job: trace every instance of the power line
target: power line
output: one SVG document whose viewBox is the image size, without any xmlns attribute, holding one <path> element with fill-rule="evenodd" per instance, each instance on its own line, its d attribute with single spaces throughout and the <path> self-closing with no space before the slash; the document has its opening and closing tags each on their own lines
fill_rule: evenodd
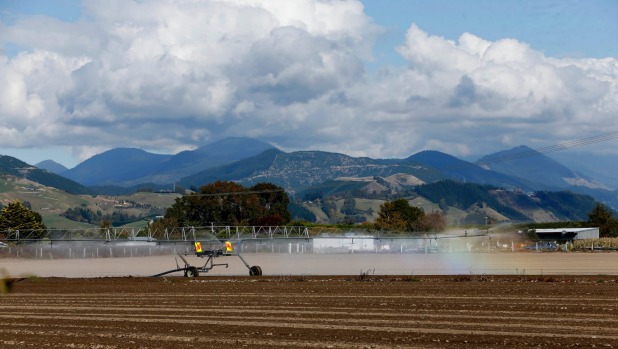
<svg viewBox="0 0 618 349">
<path fill-rule="evenodd" d="M 486 157 L 483 161 L 478 162 L 479 165 L 486 165 L 494 163 L 509 161 L 544 154 L 570 149 L 611 140 L 618 138 L 618 131 L 614 131 L 608 133 L 580 139 L 568 141 L 553 145 L 509 154 L 490 156 Z"/>
<path fill-rule="evenodd" d="M 243 195 L 256 194 L 269 193 L 286 192 L 285 190 L 281 189 L 273 189 L 271 190 L 249 191 L 230 192 L 212 193 L 193 193 L 184 195 L 182 196 L 189 197 L 202 197 L 214 196 L 237 195 Z"/>
</svg>

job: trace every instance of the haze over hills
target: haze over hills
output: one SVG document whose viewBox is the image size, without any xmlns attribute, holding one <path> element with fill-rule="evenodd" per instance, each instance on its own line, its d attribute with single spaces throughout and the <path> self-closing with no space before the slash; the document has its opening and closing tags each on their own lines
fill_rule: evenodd
<svg viewBox="0 0 618 349">
<path fill-rule="evenodd" d="M 249 185 L 265 181 L 274 183 L 290 190 L 303 190 L 325 182 L 343 177 L 356 178 L 371 176 L 384 177 L 400 174 L 413 176 L 423 182 L 432 182 L 445 179 L 482 184 L 490 184 L 498 187 L 515 188 L 526 191 L 568 188 L 568 185 L 554 185 L 552 178 L 563 178 L 556 175 L 538 178 L 542 181 L 514 176 L 483 168 L 477 165 L 437 151 L 423 151 L 404 159 L 384 159 L 356 158 L 341 154 L 318 151 L 303 151 L 286 153 L 275 148 L 259 155 L 205 171 L 184 178 L 179 182 L 184 186 L 198 187 L 218 179 L 238 181 Z M 519 163 L 519 170 L 526 171 L 525 164 Z"/>
<path fill-rule="evenodd" d="M 75 167 L 62 173 L 63 176 L 84 184 L 88 186 L 97 185 L 117 185 L 122 186 L 128 181 L 139 179 L 151 173 L 161 166 L 161 163 L 170 158 L 172 155 L 164 155 L 154 154 L 135 148 L 116 148 L 94 156 L 86 160 Z"/>
<path fill-rule="evenodd" d="M 609 187 L 582 175 L 577 174 L 565 166 L 541 153 L 526 146 L 520 146 L 514 148 L 485 156 L 478 160 L 476 164 L 486 169 L 523 179 L 530 183 L 536 183 L 545 185 L 549 189 L 554 189 L 558 188 L 562 189 L 576 186 L 594 189 L 602 189 L 609 190 Z"/>
<path fill-rule="evenodd" d="M 156 189 L 156 183 L 171 185 L 173 181 L 181 187 L 194 189 L 217 180 L 232 180 L 247 186 L 262 182 L 269 182 L 285 187 L 297 201 L 307 197 L 343 197 L 352 194 L 366 206 L 355 215 L 360 220 L 373 218 L 381 200 L 404 196 L 415 199 L 429 210 L 444 209 L 438 206 L 438 201 L 452 209 L 448 215 L 451 223 L 478 222 L 489 216 L 496 221 L 554 221 L 562 219 L 585 219 L 587 211 L 595 199 L 613 207 L 618 207 L 617 193 L 587 177 L 576 173 L 553 159 L 524 146 L 488 155 L 473 163 L 436 151 L 423 151 L 403 159 L 374 159 L 320 151 L 299 151 L 287 153 L 262 142 L 247 138 L 230 138 L 189 151 L 173 155 L 154 154 L 138 149 L 117 148 L 97 155 L 62 174 L 81 180 L 88 188 L 47 171 L 36 169 L 37 174 L 44 173 L 78 185 L 82 192 L 116 195 L 133 193 L 139 187 Z M 17 159 L 0 171 L 1 175 L 24 176 L 16 169 L 30 166 Z M 328 217 L 328 209 L 312 207 L 318 217 Z M 60 189 L 80 193 L 73 187 L 59 184 Z M 450 183 L 446 191 L 437 183 Z M 448 192 L 459 192 L 460 196 L 449 196 Z M 569 189 L 570 194 L 556 192 Z M 116 185 L 102 189 L 101 185 Z M 48 162 L 40 165 L 53 165 Z"/>
<path fill-rule="evenodd" d="M 249 138 L 228 138 L 190 151 L 184 151 L 174 155 L 153 154 L 139 149 L 116 148 L 94 156 L 86 160 L 75 167 L 62 173 L 66 177 L 88 186 L 114 186 L 129 187 L 145 183 L 164 184 L 170 184 L 184 177 L 206 169 L 219 166 L 257 154 L 273 146 L 269 144 Z"/>
<path fill-rule="evenodd" d="M 486 155 L 474 163 L 465 161 L 439 151 L 423 151 L 402 159 L 386 159 L 356 158 L 342 154 L 319 151 L 300 151 L 288 153 L 278 150 L 268 143 L 249 138 L 238 137 L 224 139 L 190 151 L 185 151 L 172 155 L 153 154 L 140 149 L 116 148 L 94 156 L 71 169 L 62 171 L 62 166 L 50 160 L 37 165 L 87 186 L 100 186 L 111 185 L 123 187 L 133 187 L 145 183 L 169 185 L 176 181 L 186 186 L 199 186 L 217 180 L 236 180 L 248 183 L 268 180 L 273 181 L 291 190 L 296 190 L 339 177 L 387 176 L 399 173 L 413 175 L 426 182 L 444 179 L 493 185 L 509 188 L 520 188 L 525 190 L 583 188 L 611 191 L 608 186 L 585 175 L 573 171 L 556 161 L 525 146 Z"/>
<path fill-rule="evenodd" d="M 443 179 L 494 185 L 507 188 L 518 188 L 526 191 L 543 190 L 570 190 L 591 195 L 613 206 L 618 207 L 616 195 L 608 186 L 587 176 L 575 172 L 549 157 L 525 146 L 518 147 L 484 156 L 475 163 L 465 161 L 444 153 L 433 151 L 423 151 L 404 159 L 384 159 L 356 158 L 341 154 L 318 151 L 302 151 L 285 153 L 264 142 L 249 138 L 239 137 L 224 139 L 191 151 L 186 151 L 173 155 L 154 154 L 138 149 L 117 148 L 97 155 L 62 173 L 66 177 L 84 185 L 93 187 L 114 186 L 119 188 L 109 193 L 126 193 L 145 185 L 155 187 L 167 186 L 171 188 L 175 181 L 186 187 L 197 187 L 218 180 L 233 180 L 249 184 L 261 181 L 270 181 L 293 191 L 299 191 L 339 177 L 390 176 L 398 173 L 414 176 L 425 183 Z"/>
<path fill-rule="evenodd" d="M 490 184 L 501 187 L 514 188 L 522 188 L 528 190 L 535 190 L 534 185 L 508 175 L 504 175 L 495 171 L 482 168 L 472 163 L 461 160 L 453 156 L 437 151 L 423 151 L 406 158 L 410 161 L 413 161 L 430 166 L 441 172 L 446 178 L 458 181 L 485 184 Z"/>
<path fill-rule="evenodd" d="M 52 160 L 46 160 L 38 163 L 34 165 L 36 167 L 40 169 L 46 170 L 52 173 L 59 174 L 60 174 L 68 170 L 65 166 L 56 162 Z"/>
<path fill-rule="evenodd" d="M 558 152 L 552 153 L 551 157 L 571 169 L 578 175 L 584 174 L 591 177 L 609 187 L 614 189 L 618 189 L 618 163 L 617 156 L 600 154 L 588 154 L 568 152 Z"/>
<path fill-rule="evenodd" d="M 355 158 L 341 154 L 316 151 L 307 151 L 287 153 L 273 149 L 256 156 L 183 178 L 180 182 L 185 187 L 197 187 L 218 180 L 231 180 L 248 185 L 266 181 L 274 183 L 301 195 L 311 192 L 321 191 L 327 194 L 336 193 L 347 190 L 363 190 L 367 193 L 385 191 L 383 182 L 388 182 L 385 178 L 395 175 L 404 175 L 413 177 L 416 184 L 423 182 L 429 183 L 447 179 L 467 183 L 489 184 L 495 187 L 530 193 L 541 190 L 568 190 L 592 196 L 611 207 L 618 207 L 618 202 L 616 193 L 589 179 L 576 175 L 567 168 L 545 156 L 539 155 L 522 157 L 517 163 L 516 172 L 523 177 L 510 175 L 507 168 L 503 168 L 504 173 L 494 171 L 437 151 L 424 151 L 403 159 L 383 159 Z M 377 177 L 363 184 L 359 179 L 364 177 Z M 508 154 L 519 154 L 516 148 Z M 529 148 L 519 148 L 519 151 L 528 151 Z M 494 155 L 500 158 L 505 155 Z"/>
</svg>

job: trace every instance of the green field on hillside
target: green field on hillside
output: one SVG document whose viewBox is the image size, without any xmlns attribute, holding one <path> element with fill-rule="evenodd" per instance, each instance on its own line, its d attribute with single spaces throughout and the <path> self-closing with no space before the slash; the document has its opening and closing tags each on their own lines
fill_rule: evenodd
<svg viewBox="0 0 618 349">
<path fill-rule="evenodd" d="M 61 215 L 69 209 L 82 209 L 94 212 L 100 212 L 104 215 L 120 212 L 137 217 L 147 217 L 164 214 L 165 210 L 171 206 L 179 195 L 175 194 L 142 192 L 124 196 L 108 196 L 74 195 L 54 188 L 43 186 L 34 182 L 21 178 L 7 176 L 0 178 L 0 202 L 5 206 L 18 199 L 21 203 L 28 203 L 33 210 L 41 214 L 44 223 L 48 228 L 61 229 L 78 229 L 96 227 L 96 225 L 70 220 Z M 135 222 L 126 224 L 131 227 L 144 227 L 150 219 L 140 219 Z"/>
</svg>

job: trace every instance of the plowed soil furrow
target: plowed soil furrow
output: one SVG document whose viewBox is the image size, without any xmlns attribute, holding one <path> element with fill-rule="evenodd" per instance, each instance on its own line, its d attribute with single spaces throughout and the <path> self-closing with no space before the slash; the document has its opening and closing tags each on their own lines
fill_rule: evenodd
<svg viewBox="0 0 618 349">
<path fill-rule="evenodd" d="M 518 328 L 529 327 L 531 332 L 536 331 L 552 330 L 558 332 L 581 330 L 585 331 L 594 330 L 594 325 L 607 325 L 614 324 L 614 331 L 610 331 L 613 335 L 618 329 L 618 318 L 601 317 L 596 314 L 570 314 L 561 314 L 561 317 L 539 317 L 533 314 L 526 316 L 492 316 L 490 310 L 483 315 L 461 314 L 434 314 L 406 312 L 392 312 L 384 313 L 351 311 L 343 312 L 321 311 L 285 311 L 278 309 L 265 308 L 261 309 L 243 309 L 225 310 L 204 308 L 196 310 L 188 307 L 167 308 L 163 309 L 141 308 L 106 307 L 104 312 L 100 311 L 101 307 L 79 307 L 64 305 L 50 306 L 40 306 L 23 307 L 11 306 L 0 306 L 0 310 L 4 313 L 9 313 L 19 310 L 20 315 L 36 314 L 43 312 L 47 315 L 56 314 L 84 314 L 94 317 L 102 317 L 116 315 L 133 316 L 149 318 L 162 316 L 171 319 L 181 318 L 186 319 L 207 319 L 224 317 L 230 319 L 259 319 L 263 320 L 278 319 L 282 321 L 297 321 L 302 318 L 306 322 L 314 321 L 321 322 L 338 322 L 344 320 L 348 323 L 360 323 L 369 322 L 377 326 L 390 326 L 393 322 L 416 325 L 421 323 L 425 326 L 440 326 L 447 320 L 451 323 L 456 320 L 459 327 L 464 325 L 490 328 L 503 326 L 501 322 L 517 323 Z M 199 313 L 208 315 L 195 315 Z M 271 315 L 269 318 L 263 315 Z"/>
<path fill-rule="evenodd" d="M 148 334 L 108 335 L 95 334 L 84 335 L 83 332 L 59 331 L 29 331 L 28 335 L 42 338 L 38 343 L 19 339 L 0 341 L 3 348 L 20 347 L 27 343 L 50 348 L 65 348 L 69 346 L 73 348 L 89 348 L 106 349 L 129 348 L 202 348 L 220 345 L 224 347 L 258 348 L 360 348 L 391 349 L 393 345 L 372 344 L 367 346 L 357 343 L 351 343 L 340 341 L 327 341 L 301 339 L 295 340 L 277 338 L 269 339 L 259 339 L 238 337 L 230 339 L 217 336 L 195 337 L 195 335 L 183 336 Z M 74 339 L 92 340 L 86 344 L 67 344 Z M 0 334 L 19 335 L 18 331 L 8 331 L 0 330 Z M 397 348 L 419 348 L 419 346 L 398 345 Z M 50 337 L 60 342 L 66 339 L 66 343 L 49 343 Z M 123 344 L 112 344 L 119 341 Z M 274 336 L 267 332 L 266 336 Z"/>
<path fill-rule="evenodd" d="M 413 332 L 444 334 L 461 334 L 471 332 L 479 334 L 483 333 L 493 335 L 510 336 L 555 337 L 572 337 L 571 329 L 578 331 L 577 338 L 597 338 L 618 340 L 618 335 L 610 335 L 615 332 L 610 330 L 602 327 L 566 327 L 563 332 L 561 326 L 537 328 L 515 323 L 512 331 L 497 331 L 494 327 L 504 327 L 504 325 L 496 326 L 480 323 L 444 322 L 425 322 L 408 327 L 399 327 L 407 324 L 397 322 L 397 328 L 393 325 L 379 326 L 371 325 L 369 321 L 360 326 L 351 325 L 347 320 L 343 325 L 341 321 L 329 323 L 329 321 L 314 322 L 298 321 L 286 323 L 285 321 L 248 321 L 244 318 L 219 320 L 206 318 L 192 319 L 152 318 L 140 316 L 128 316 L 92 314 L 85 313 L 79 316 L 75 315 L 70 316 L 64 315 L 37 315 L 33 314 L 19 315 L 0 315 L 0 318 L 9 320 L 18 319 L 65 321 L 108 321 L 129 324 L 139 323 L 160 324 L 178 324 L 189 327 L 202 325 L 207 326 L 230 326 L 280 328 L 296 328 L 322 330 L 366 331 Z"/>
<path fill-rule="evenodd" d="M 437 318 L 478 319 L 495 320 L 499 319 L 522 320 L 528 323 L 536 323 L 564 321 L 573 322 L 584 321 L 589 322 L 618 323 L 617 311 L 613 309 L 608 309 L 607 313 L 588 313 L 573 312 L 573 307 L 568 307 L 569 311 L 562 306 L 555 309 L 555 316 L 543 318 L 544 312 L 505 311 L 493 310 L 473 310 L 463 311 L 452 309 L 433 309 L 430 314 L 427 309 L 419 309 L 407 308 L 405 312 L 400 309 L 377 312 L 368 312 L 358 308 L 348 308 L 342 311 L 323 310 L 318 307 L 308 310 L 291 309 L 272 306 L 256 308 L 249 307 L 235 308 L 224 308 L 202 305 L 197 306 L 189 304 L 184 306 L 168 307 L 155 307 L 145 304 L 141 307 L 136 307 L 134 303 L 131 307 L 87 306 L 77 306 L 72 303 L 61 303 L 56 305 L 35 305 L 21 306 L 17 305 L 9 306 L 0 306 L 0 311 L 7 312 L 19 309 L 22 313 L 28 310 L 33 311 L 48 311 L 58 310 L 64 313 L 77 313 L 85 311 L 94 311 L 102 309 L 109 313 L 110 311 L 135 312 L 145 315 L 152 313 L 157 314 L 168 314 L 173 317 L 179 315 L 185 317 L 189 317 L 205 313 L 228 317 L 232 314 L 242 314 L 243 317 L 268 314 L 275 314 L 279 317 L 292 316 L 310 318 L 317 315 L 321 317 L 328 316 L 334 319 L 341 318 L 369 318 L 377 320 L 382 319 L 395 319 L 399 320 L 408 319 Z M 583 310 L 590 311 L 589 307 Z"/>
<path fill-rule="evenodd" d="M 489 308 L 504 307 L 514 311 L 524 308 L 528 311 L 532 308 L 544 309 L 549 308 L 567 309 L 583 308 L 596 312 L 603 310 L 618 311 L 618 298 L 590 298 L 586 300 L 574 300 L 567 297 L 563 297 L 550 302 L 542 302 L 535 300 L 521 300 L 512 298 L 496 299 L 487 299 L 471 297 L 450 298 L 436 297 L 419 302 L 415 302 L 411 297 L 400 297 L 396 299 L 381 297 L 377 305 L 374 295 L 371 301 L 360 302 L 354 301 L 343 302 L 338 298 L 317 297 L 302 297 L 303 302 L 296 302 L 296 306 L 303 306 L 308 308 L 317 303 L 326 303 L 331 304 L 333 309 L 344 309 L 340 304 L 355 305 L 351 309 L 368 306 L 382 306 L 386 308 L 400 306 L 412 307 L 421 309 L 432 304 L 440 304 L 451 309 L 458 308 L 480 307 Z M 103 306 L 128 304 L 132 305 L 147 306 L 164 310 L 167 306 L 175 304 L 179 301 L 160 301 L 145 295 L 138 298 L 131 299 L 115 298 L 111 296 L 99 296 L 99 304 Z M 241 303 L 230 301 L 219 302 L 209 295 L 190 296 L 182 295 L 202 304 L 207 303 L 219 307 L 233 310 L 237 304 L 241 304 L 245 307 L 259 307 L 266 301 L 277 304 L 290 303 L 283 294 L 281 297 L 266 300 L 254 301 L 248 300 Z M 21 304 L 28 305 L 32 299 L 37 299 L 38 304 L 51 304 L 55 302 L 70 302 L 75 305 L 90 303 L 90 299 L 76 299 L 69 297 L 42 298 L 35 296 L 30 296 L 21 300 Z M 177 295 L 169 294 L 166 299 L 174 299 Z M 618 295 L 618 286 L 614 290 Z M 235 295 L 240 299 L 244 295 Z M 287 306 L 277 305 L 283 309 Z"/>
<path fill-rule="evenodd" d="M 446 301 L 454 301 L 515 302 L 537 302 L 541 304 L 553 304 L 557 302 L 565 302 L 565 297 L 526 297 L 506 296 L 480 297 L 467 295 L 455 296 L 438 296 L 426 295 L 422 296 L 401 294 L 402 295 L 385 295 L 381 296 L 381 300 L 386 301 L 409 300 L 418 300 L 431 301 L 435 300 Z M 295 298 L 302 300 L 318 299 L 319 300 L 326 299 L 332 301 L 353 302 L 357 300 L 364 303 L 367 300 L 374 300 L 376 295 L 328 295 L 306 294 L 302 293 L 296 294 L 291 294 L 261 295 L 253 293 L 249 294 L 245 293 L 233 293 L 234 296 L 245 299 L 241 303 L 251 303 L 254 297 L 253 302 L 262 301 L 271 299 L 288 301 Z M 65 298 L 76 301 L 84 300 L 88 301 L 91 297 L 81 297 L 70 294 L 61 294 L 55 295 L 32 293 L 22 295 L 29 299 L 37 297 L 42 300 L 47 299 L 52 300 Z M 215 294 L 215 288 L 198 294 L 190 294 L 182 293 L 182 297 L 199 298 L 207 297 L 213 301 L 220 300 L 227 302 L 235 302 L 229 299 L 230 295 Z M 130 299 L 137 301 L 141 299 L 149 299 L 153 301 L 164 300 L 168 300 L 171 295 L 177 295 L 177 293 L 170 293 L 159 294 L 141 293 L 131 294 Z M 586 303 L 599 300 L 611 302 L 618 304 L 618 296 L 605 296 L 601 295 L 593 297 L 577 297 L 564 294 L 570 297 L 570 301 Z M 102 302 L 114 300 L 115 301 L 129 300 L 128 296 L 106 293 L 96 293 Z M 609 284 L 609 289 L 618 290 L 618 284 Z M 312 290 L 308 293 L 316 292 L 316 290 Z M 363 283 L 355 283 L 359 285 Z"/>
<path fill-rule="evenodd" d="M 13 293 L 0 297 L 0 348 L 200 348 L 216 346 L 248 348 L 437 348 L 449 346 L 477 348 L 496 347 L 528 348 L 533 346 L 556 347 L 581 346 L 618 347 L 618 284 L 613 277 L 560 277 L 561 282 L 541 282 L 512 276 L 508 278 L 484 277 L 478 280 L 455 280 L 451 277 L 424 277 L 412 282 L 402 277 L 382 278 L 359 281 L 356 277 L 253 278 L 249 277 L 217 278 L 125 278 L 69 279 L 55 278 L 23 281 L 15 284 Z"/>
<path fill-rule="evenodd" d="M 593 335 L 600 334 L 605 337 L 610 337 L 618 335 L 618 328 L 610 330 L 603 326 L 593 325 L 583 326 L 529 323 L 532 318 L 519 322 L 513 322 L 509 318 L 500 320 L 508 322 L 501 323 L 490 318 L 491 322 L 483 321 L 472 322 L 468 321 L 432 321 L 424 319 L 414 320 L 397 320 L 396 323 L 400 326 L 407 326 L 421 328 L 441 328 L 446 327 L 456 329 L 472 329 L 478 331 L 491 331 L 504 328 L 505 324 L 515 326 L 519 332 L 524 331 L 533 334 L 539 333 L 564 334 L 576 332 L 582 334 L 586 333 Z M 206 324 L 216 324 L 220 316 L 197 316 L 167 315 L 163 316 L 155 315 L 133 315 L 117 313 L 83 313 L 79 316 L 73 317 L 47 313 L 43 318 L 55 318 L 60 316 L 65 320 L 73 319 L 81 321 L 85 318 L 96 318 L 98 323 L 108 320 L 115 321 L 119 318 L 124 318 L 128 322 L 162 322 L 191 325 L 200 322 Z M 303 327 L 315 325 L 329 325 L 342 323 L 342 319 L 318 317 L 312 318 L 297 318 L 253 316 L 226 316 L 227 320 L 242 323 L 248 319 L 269 324 L 279 323 L 271 327 Z M 364 326 L 365 329 L 376 328 L 390 329 L 393 325 L 394 320 L 364 319 L 348 319 L 344 320 L 346 325 Z M 42 318 L 35 313 L 24 312 L 17 316 L 0 316 L 12 322 L 20 318 Z"/>
<path fill-rule="evenodd" d="M 591 324 L 597 323 L 608 324 L 618 324 L 618 318 L 602 317 L 597 314 L 589 314 L 585 317 L 578 313 L 564 314 L 560 317 L 539 317 L 532 314 L 528 316 L 493 316 L 491 311 L 487 311 L 485 315 L 459 314 L 434 314 L 406 312 L 391 312 L 387 313 L 348 311 L 344 312 L 322 311 L 318 309 L 314 311 L 304 311 L 273 309 L 269 306 L 261 309 L 241 309 L 227 310 L 203 308 L 198 310 L 184 307 L 157 309 L 132 307 L 128 308 L 118 307 L 105 307 L 105 312 L 95 312 L 102 307 L 79 307 L 63 305 L 55 306 L 35 306 L 29 307 L 7 306 L 0 306 L 0 310 L 7 314 L 19 310 L 20 315 L 29 314 L 36 314 L 42 312 L 49 315 L 54 313 L 67 314 L 75 313 L 80 314 L 87 314 L 91 316 L 103 316 L 112 314 L 148 317 L 164 316 L 168 318 L 214 318 L 218 317 L 235 318 L 239 317 L 257 319 L 269 314 L 278 319 L 295 320 L 301 317 L 305 320 L 316 318 L 320 321 L 339 321 L 343 318 L 347 321 L 361 321 L 368 318 L 373 323 L 382 323 L 389 324 L 395 321 L 403 323 L 412 322 L 446 319 L 456 319 L 461 322 L 478 320 L 490 321 L 494 323 L 501 320 L 517 321 L 540 328 L 544 328 L 546 324 L 551 323 L 553 328 L 560 321 L 572 324 L 584 323 Z M 199 313 L 208 315 L 195 315 Z"/>
<path fill-rule="evenodd" d="M 580 322 L 591 323 L 618 323 L 618 317 L 608 314 L 582 313 L 561 313 L 560 316 L 544 317 L 539 312 L 533 313 L 488 310 L 480 311 L 446 311 L 435 310 L 430 313 L 425 310 L 421 312 L 415 309 L 404 312 L 397 311 L 381 312 L 367 312 L 349 309 L 345 311 L 324 311 L 316 307 L 315 310 L 298 310 L 282 309 L 278 307 L 263 307 L 259 309 L 251 309 L 247 307 L 240 309 L 222 309 L 200 305 L 200 309 L 196 309 L 192 306 L 180 307 L 153 308 L 146 306 L 141 308 L 137 307 L 104 307 L 107 315 L 111 311 L 120 311 L 130 313 L 139 312 L 140 316 L 152 316 L 148 314 L 163 314 L 170 317 L 200 317 L 195 313 L 206 313 L 215 316 L 231 317 L 230 314 L 242 314 L 243 318 L 267 314 L 276 314 L 278 318 L 284 318 L 290 316 L 309 318 L 317 316 L 321 318 L 328 316 L 333 319 L 370 318 L 374 321 L 386 321 L 412 319 L 410 320 L 429 319 L 477 319 L 494 321 L 504 319 L 511 321 L 519 320 L 528 323 L 555 323 L 561 321 L 576 323 Z M 18 310 L 23 314 L 29 311 L 33 313 L 44 311 L 48 314 L 53 310 L 57 310 L 63 313 L 80 313 L 84 311 L 90 311 L 101 310 L 102 306 L 90 307 L 59 304 L 54 306 L 47 305 L 43 306 L 0 306 L 0 311 L 7 313 Z M 495 316 L 498 312 L 503 315 Z"/>
</svg>

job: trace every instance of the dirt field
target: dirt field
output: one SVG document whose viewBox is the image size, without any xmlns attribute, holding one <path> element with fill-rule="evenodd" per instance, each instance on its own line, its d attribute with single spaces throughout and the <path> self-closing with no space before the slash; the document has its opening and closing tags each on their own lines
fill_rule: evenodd
<svg viewBox="0 0 618 349">
<path fill-rule="evenodd" d="M 349 348 L 534 347 L 618 347 L 618 276 L 485 276 L 481 275 L 425 276 L 356 276 L 237 276 L 229 277 L 213 276 L 194 278 L 172 277 L 150 278 L 33 278 L 14 283 L 13 291 L 0 297 L 0 348 L 6 348 L 274 348 Z"/>
<path fill-rule="evenodd" d="M 361 271 L 369 271 L 376 275 L 452 275 L 467 274 L 480 275 L 484 274 L 493 275 L 618 275 L 618 253 L 541 253 L 531 252 L 507 253 L 491 253 L 381 254 L 290 254 L 248 253 L 243 255 L 249 264 L 261 266 L 265 276 L 308 275 L 359 275 Z M 177 261 L 182 264 L 175 255 L 127 258 L 100 258 L 48 259 L 0 258 L 0 276 L 3 272 L 13 277 L 33 275 L 43 277 L 114 277 L 133 276 L 138 277 L 149 276 L 175 268 Z M 207 275 L 236 276 L 248 275 L 248 270 L 237 256 L 216 258 L 215 263 L 229 263 L 229 268 L 218 267 L 211 270 Z M 193 256 L 186 256 L 191 265 L 201 266 L 205 263 L 204 259 Z"/>
</svg>

